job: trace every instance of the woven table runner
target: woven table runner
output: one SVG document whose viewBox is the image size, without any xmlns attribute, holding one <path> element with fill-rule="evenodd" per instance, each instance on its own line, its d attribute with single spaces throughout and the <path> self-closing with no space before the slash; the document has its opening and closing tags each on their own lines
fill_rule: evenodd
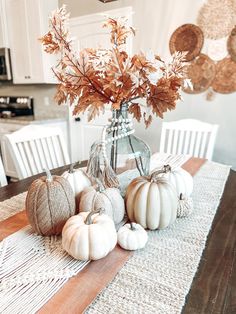
<svg viewBox="0 0 236 314">
<path fill-rule="evenodd" d="M 203 252 L 208 234 L 220 200 L 231 167 L 211 162 L 206 162 L 194 177 L 194 189 L 193 193 L 194 211 L 188 218 L 177 219 L 175 223 L 166 229 L 161 231 L 150 231 L 147 246 L 142 250 L 136 251 L 116 276 L 112 282 L 101 292 L 87 310 L 86 314 L 99 313 L 150 313 L 171 314 L 180 313 L 184 304 Z"/>
<path fill-rule="evenodd" d="M 136 252 L 130 259 L 107 288 L 98 296 L 88 309 L 87 313 L 166 313 L 171 314 L 180 312 L 190 287 L 204 248 L 206 239 L 228 176 L 230 167 L 207 161 L 194 178 L 194 190 L 193 194 L 195 211 L 189 218 L 177 220 L 173 225 L 162 231 L 149 232 L 149 240 L 145 249 Z M 0 244 L 0 313 L 34 313 L 38 310 L 73 276 L 86 266 L 87 262 L 76 261 L 70 257 L 62 250 L 60 237 L 42 237 L 34 234 L 28 225 L 27 227 L 4 239 Z M 13 198 L 7 201 L 17 201 Z M 19 195 L 23 199 L 25 195 Z"/>
<path fill-rule="evenodd" d="M 17 195 L 9 199 L 2 202 L 0 202 L 0 221 L 2 221 L 10 217 L 23 210 L 25 206 L 25 200 L 27 192 L 23 192 L 23 193 Z"/>
</svg>

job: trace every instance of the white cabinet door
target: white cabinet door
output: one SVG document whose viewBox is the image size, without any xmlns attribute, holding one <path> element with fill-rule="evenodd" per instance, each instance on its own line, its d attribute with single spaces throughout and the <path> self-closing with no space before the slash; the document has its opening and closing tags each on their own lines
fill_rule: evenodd
<svg viewBox="0 0 236 314">
<path fill-rule="evenodd" d="M 110 47 L 110 36 L 108 28 L 102 28 L 107 16 L 115 18 L 124 17 L 128 20 L 130 25 L 132 25 L 132 7 L 126 7 L 117 10 L 113 10 L 100 13 L 73 18 L 70 21 L 70 28 L 72 36 L 75 38 L 76 47 L 78 50 L 84 48 L 95 48 L 99 47 L 106 48 Z M 69 131 L 70 149 L 72 161 L 75 162 L 79 160 L 84 160 L 88 159 L 91 145 L 96 141 L 100 140 L 103 127 L 107 124 L 109 119 L 112 116 L 109 107 L 102 116 L 100 116 L 91 122 L 88 122 L 86 113 L 76 118 L 72 116 L 72 110 L 70 110 L 69 123 Z M 127 43 L 125 50 L 130 53 L 132 49 L 132 38 Z"/>
<path fill-rule="evenodd" d="M 30 75 L 30 69 L 29 46 L 29 41 L 27 27 L 27 22 L 26 0 L 8 0 L 6 8 L 8 17 L 8 21 L 9 37 L 11 51 L 12 71 L 13 71 L 14 83 L 25 83 Z"/>
<path fill-rule="evenodd" d="M 50 12 L 57 7 L 59 1 L 55 0 L 46 1 L 48 0 L 7 0 L 6 4 L 6 8 L 9 38 L 11 52 L 13 75 L 13 81 L 15 84 L 40 83 L 55 83 L 56 81 L 50 69 L 52 65 L 56 64 L 56 56 L 52 57 L 45 53 L 41 44 L 39 38 L 47 32 L 48 28 L 48 17 Z"/>
<path fill-rule="evenodd" d="M 4 47 L 9 48 L 8 36 L 7 29 L 6 11 L 5 7 L 6 3 L 6 0 L 0 0 L 0 47 Z"/>
</svg>

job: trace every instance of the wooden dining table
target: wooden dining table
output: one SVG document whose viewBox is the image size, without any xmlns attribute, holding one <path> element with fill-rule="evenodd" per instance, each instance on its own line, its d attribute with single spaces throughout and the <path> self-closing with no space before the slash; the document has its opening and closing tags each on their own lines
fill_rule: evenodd
<svg viewBox="0 0 236 314">
<path fill-rule="evenodd" d="M 208 237 L 205 249 L 201 258 L 198 270 L 193 281 L 184 306 L 182 313 L 187 314 L 231 314 L 236 313 L 236 171 L 230 170 L 223 194 Z M 50 313 L 65 314 L 82 313 L 89 305 L 101 290 L 105 288 L 123 266 L 126 261 L 130 258 L 133 252 L 126 251 L 117 246 L 108 256 L 100 260 L 91 262 L 80 272 L 69 280 L 41 309 L 38 313 Z M 24 210 L 0 223 L 0 240 L 15 232 L 28 224 L 28 220 Z M 7 186 L 0 188 L 0 201 L 3 201 L 13 196 L 26 191 L 33 180 L 42 175 L 41 174 L 10 184 Z M 182 166 L 193 175 L 198 171 L 205 161 L 197 158 L 192 158 Z M 68 166 L 55 169 L 51 173 L 59 175 L 70 167 Z M 77 167 L 84 167 L 87 162 L 82 162 Z"/>
</svg>

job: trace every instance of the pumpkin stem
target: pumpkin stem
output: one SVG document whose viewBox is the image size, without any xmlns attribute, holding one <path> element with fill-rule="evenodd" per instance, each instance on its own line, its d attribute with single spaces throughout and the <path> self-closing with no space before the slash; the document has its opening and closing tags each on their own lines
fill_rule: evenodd
<svg viewBox="0 0 236 314">
<path fill-rule="evenodd" d="M 53 178 L 49 169 L 47 168 L 44 169 L 44 170 L 46 173 L 46 177 L 47 175 L 46 181 L 50 182 L 54 179 Z"/>
<path fill-rule="evenodd" d="M 171 166 L 169 165 L 164 165 L 163 168 L 152 173 L 150 177 L 151 182 L 156 182 L 159 175 L 165 173 L 167 173 L 171 171 Z"/>
<path fill-rule="evenodd" d="M 75 163 L 71 163 L 73 164 L 70 164 L 69 171 L 67 172 L 71 173 L 74 173 L 75 171 L 74 172 L 74 167 Z"/>
<path fill-rule="evenodd" d="M 100 208 L 95 210 L 94 210 L 90 212 L 86 218 L 85 223 L 85 224 L 89 225 L 92 224 L 92 217 L 93 215 L 99 213 L 97 214 L 102 214 L 104 212 L 104 208 Z"/>
<path fill-rule="evenodd" d="M 133 222 L 130 222 L 130 229 L 132 230 L 136 230 L 135 225 Z"/>
<path fill-rule="evenodd" d="M 182 200 L 183 200 L 183 194 L 181 192 L 180 195 L 179 199 Z"/>
</svg>

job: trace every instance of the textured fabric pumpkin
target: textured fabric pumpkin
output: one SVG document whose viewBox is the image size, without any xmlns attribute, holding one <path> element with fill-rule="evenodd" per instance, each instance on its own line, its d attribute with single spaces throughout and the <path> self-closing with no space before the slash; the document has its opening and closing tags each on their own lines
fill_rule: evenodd
<svg viewBox="0 0 236 314">
<path fill-rule="evenodd" d="M 74 194 L 70 185 L 67 180 L 59 176 L 51 176 L 50 172 L 48 172 L 47 175 L 35 180 L 30 186 L 27 194 L 25 206 L 27 215 L 30 223 L 34 231 L 39 234 L 44 235 L 56 235 L 60 234 L 64 225 L 68 218 L 69 218 L 76 213 L 75 202 Z"/>
<path fill-rule="evenodd" d="M 80 197 L 79 210 L 81 212 L 93 211 L 99 208 L 104 208 L 106 214 L 113 219 L 114 223 L 117 224 L 121 222 L 124 216 L 125 210 L 125 206 L 124 201 L 121 195 L 120 196 L 120 191 L 116 188 L 98 189 L 98 190 L 93 187 L 85 188 Z"/>
<path fill-rule="evenodd" d="M 178 202 L 177 213 L 177 217 L 179 217 L 180 218 L 189 216 L 192 213 L 193 209 L 193 203 L 192 198 L 184 196 L 181 192 Z"/>
<path fill-rule="evenodd" d="M 114 223 L 111 218 L 104 214 L 98 214 L 101 209 L 96 210 L 98 211 L 87 213 L 89 212 L 83 212 L 70 218 L 66 223 L 63 229 L 62 234 L 62 245 L 65 251 L 70 255 L 76 259 L 83 260 L 97 260 L 102 258 L 106 256 L 109 252 L 113 250 L 117 242 L 117 235 Z"/>
<path fill-rule="evenodd" d="M 126 207 L 128 216 L 130 221 L 134 221 L 138 223 L 145 228 L 151 229 L 152 230 L 165 228 L 175 221 L 177 211 L 178 199 L 176 191 L 173 185 L 165 178 L 160 176 L 166 170 L 160 170 L 155 172 L 150 176 L 143 176 L 135 178 L 130 184 L 127 189 L 126 194 Z"/>
<path fill-rule="evenodd" d="M 191 175 L 185 170 L 183 168 L 179 167 L 180 168 L 172 169 L 170 167 L 170 171 L 167 172 L 167 177 L 174 186 L 176 188 L 177 194 L 178 196 L 181 193 L 187 196 L 190 196 L 193 190 L 193 179 Z M 169 167 L 171 166 L 167 165 L 163 167 Z"/>
<path fill-rule="evenodd" d="M 79 197 L 84 188 L 91 186 L 91 182 L 88 176 L 81 170 L 77 169 L 73 169 L 73 165 L 72 165 L 69 170 L 63 173 L 62 176 L 63 177 L 69 182 L 71 186 L 77 201 L 77 206 L 79 202 Z"/>
<path fill-rule="evenodd" d="M 141 225 L 131 222 L 133 223 L 128 223 L 121 227 L 118 232 L 118 242 L 121 247 L 127 250 L 135 250 L 143 248 L 146 244 L 148 239 L 148 236 L 146 231 Z"/>
</svg>

